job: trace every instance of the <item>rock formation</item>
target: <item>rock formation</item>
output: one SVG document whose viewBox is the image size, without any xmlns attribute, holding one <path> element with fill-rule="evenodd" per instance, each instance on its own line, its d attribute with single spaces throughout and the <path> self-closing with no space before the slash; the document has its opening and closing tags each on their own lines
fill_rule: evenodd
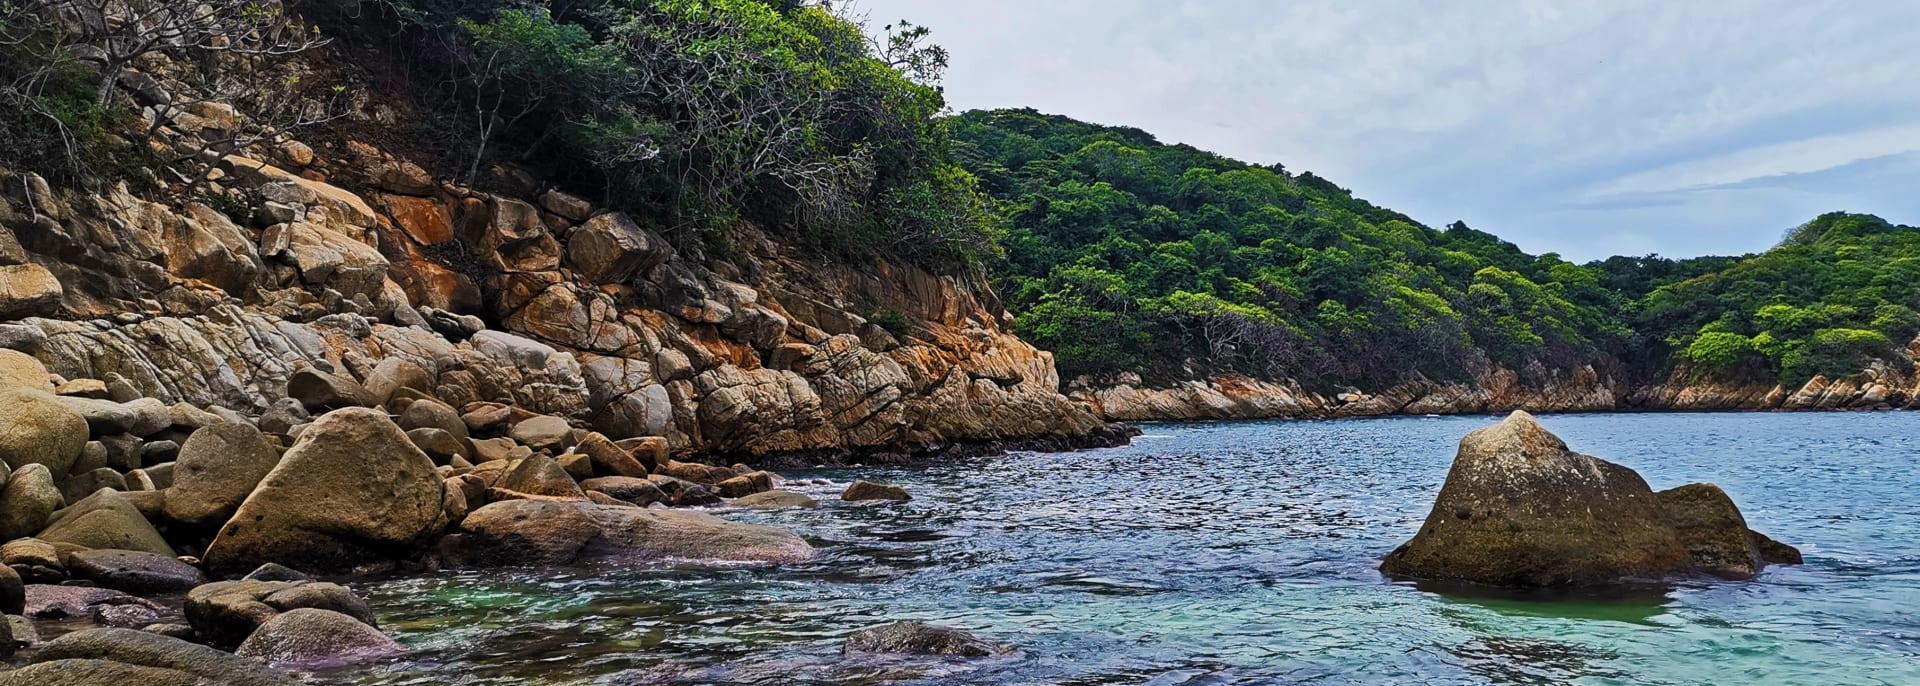
<svg viewBox="0 0 1920 686">
<path fill-rule="evenodd" d="M 1473 431 L 1464 438 L 1431 512 L 1414 538 L 1387 555 L 1380 569 L 1390 575 L 1504 586 L 1558 586 L 1658 579 L 1703 571 L 1750 577 L 1758 569 L 1759 558 L 1740 514 L 1717 487 L 1696 484 L 1656 495 L 1632 469 L 1573 451 L 1527 413 L 1516 411 L 1500 423 Z"/>
</svg>

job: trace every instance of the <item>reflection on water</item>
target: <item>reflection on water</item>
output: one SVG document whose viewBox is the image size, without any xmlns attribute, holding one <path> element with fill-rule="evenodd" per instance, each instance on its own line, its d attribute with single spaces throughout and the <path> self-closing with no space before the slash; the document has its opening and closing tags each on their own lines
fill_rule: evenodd
<svg viewBox="0 0 1920 686">
<path fill-rule="evenodd" d="M 815 562 L 774 568 L 657 567 L 465 572 L 361 583 L 388 629 L 415 651 L 395 662 L 315 675 L 336 684 L 1171 684 L 1376 683 L 1489 684 L 1920 683 L 1920 489 L 1920 414 L 1555 415 L 1544 422 L 1578 449 L 1637 467 L 1657 489 L 1703 479 L 1728 489 L 1756 528 L 1807 551 L 1808 566 L 1772 568 L 1752 583 L 1701 582 L 1589 592 L 1516 593 L 1383 579 L 1374 569 L 1378 558 L 1414 532 L 1437 490 L 1458 437 L 1488 417 L 1158 426 L 1132 447 L 1058 455 L 1025 455 L 914 468 L 853 468 L 789 474 L 844 482 L 857 477 L 902 484 L 916 497 L 905 504 L 850 506 L 834 502 L 835 485 L 804 487 L 829 506 L 814 510 L 726 513 L 729 518 L 791 527 L 823 550 Z M 845 658 L 838 649 L 845 636 L 868 625 L 912 618 L 965 628 L 1021 647 L 1015 655 L 979 661 Z"/>
</svg>

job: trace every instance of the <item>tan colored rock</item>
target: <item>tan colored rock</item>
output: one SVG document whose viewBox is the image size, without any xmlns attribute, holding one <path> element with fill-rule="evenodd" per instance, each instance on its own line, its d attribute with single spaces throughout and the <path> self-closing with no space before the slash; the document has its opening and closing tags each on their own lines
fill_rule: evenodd
<svg viewBox="0 0 1920 686">
<path fill-rule="evenodd" d="M 46 268 L 33 264 L 0 266 L 0 320 L 8 320 L 51 315 L 58 312 L 64 291 L 58 279 Z"/>
<path fill-rule="evenodd" d="M 138 551 L 169 557 L 175 553 L 140 511 L 118 491 L 102 489 L 61 511 L 36 537 L 51 544 L 70 544 L 84 548 Z"/>
<path fill-rule="evenodd" d="M 188 591 L 184 606 L 185 617 L 199 635 L 212 645 L 224 647 L 238 646 L 259 627 L 284 612 L 302 608 L 322 609 L 343 614 L 369 626 L 378 628 L 373 613 L 365 601 L 345 587 L 333 583 L 298 580 L 283 581 L 246 579 L 205 584 Z"/>
<path fill-rule="evenodd" d="M 195 430 L 181 447 L 179 455 L 170 474 L 164 510 L 169 519 L 190 524 L 209 525 L 226 521 L 281 459 L 279 453 L 253 425 L 237 422 L 220 422 Z"/>
<path fill-rule="evenodd" d="M 759 510 L 770 510 L 804 508 L 811 508 L 817 505 L 814 499 L 802 493 L 775 489 L 747 495 L 735 499 L 728 504 L 736 507 Z"/>
<path fill-rule="evenodd" d="M 347 570 L 357 565 L 412 554 L 443 527 L 444 482 L 432 463 L 382 411 L 365 408 L 348 408 L 327 413 L 308 426 L 215 538 L 205 557 L 206 569 L 215 574 L 237 573 L 270 561 L 314 571 Z"/>
<path fill-rule="evenodd" d="M 591 459 L 595 472 L 613 476 L 631 477 L 643 479 L 650 472 L 627 450 L 622 448 L 602 434 L 595 432 L 586 435 L 576 448 Z"/>
<path fill-rule="evenodd" d="M 803 540 L 789 532 L 772 527 L 732 522 L 703 513 L 601 505 L 593 503 L 518 500 L 492 503 L 470 514 L 463 524 L 460 559 L 472 565 L 554 565 L 593 562 L 635 562 L 669 559 L 746 562 L 796 562 L 813 558 L 814 550 Z"/>
<path fill-rule="evenodd" d="M 1445 484 L 1418 535 L 1386 557 L 1380 569 L 1391 575 L 1464 581 L 1503 586 L 1541 586 L 1611 582 L 1633 578 L 1659 578 L 1693 569 L 1684 546 L 1666 521 L 1661 502 L 1632 469 L 1574 452 L 1525 412 L 1515 412 L 1500 423 L 1474 431 L 1463 438 Z"/>
<path fill-rule="evenodd" d="M 336 667 L 390 658 L 407 652 L 404 647 L 378 630 L 342 613 L 316 608 L 297 608 L 280 613 L 259 626 L 236 650 L 236 656 L 258 660 L 278 669 L 310 669 Z"/>
<path fill-rule="evenodd" d="M 623 213 L 615 212 L 596 216 L 581 226 L 568 239 L 568 257 L 574 267 L 594 283 L 621 283 L 632 277 L 636 272 L 653 267 L 671 256 L 671 248 L 663 238 L 640 227 Z"/>
<path fill-rule="evenodd" d="M 10 387 L 49 392 L 53 392 L 55 388 L 45 367 L 34 357 L 15 350 L 0 348 L 0 391 Z"/>
<path fill-rule="evenodd" d="M 541 455 L 534 455 L 521 460 L 503 473 L 490 486 L 528 495 L 573 499 L 581 499 L 585 497 L 572 476 L 554 459 Z"/>
<path fill-rule="evenodd" d="M 878 500 L 899 501 L 907 501 L 912 498 L 903 488 L 860 480 L 856 480 L 842 494 L 842 499 L 848 501 Z"/>
<path fill-rule="evenodd" d="M 54 474 L 65 475 L 80 456 L 88 440 L 89 428 L 86 419 L 63 404 L 62 399 L 45 392 L 15 387 L 0 389 L 0 459 L 13 469 L 18 470 L 30 464 L 43 464 Z"/>
</svg>

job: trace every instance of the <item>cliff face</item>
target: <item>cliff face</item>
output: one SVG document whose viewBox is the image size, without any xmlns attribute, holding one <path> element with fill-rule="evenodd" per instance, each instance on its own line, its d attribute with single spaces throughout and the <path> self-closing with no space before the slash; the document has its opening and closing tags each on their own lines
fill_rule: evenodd
<svg viewBox="0 0 1920 686">
<path fill-rule="evenodd" d="M 1147 387 L 1130 375 L 1104 380 L 1077 378 L 1069 386 L 1069 396 L 1092 406 L 1105 419 L 1120 421 L 1382 416 L 1400 414 L 1470 414 L 1514 411 L 1555 412 L 1858 409 L 1920 408 L 1920 342 L 1899 359 L 1878 361 L 1861 374 L 1839 379 L 1816 377 L 1793 390 L 1769 381 L 1726 381 L 1701 378 L 1682 366 L 1657 383 L 1628 383 L 1615 372 L 1588 365 L 1569 371 L 1532 370 L 1529 381 L 1509 369 L 1495 369 L 1477 376 L 1472 382 L 1416 380 L 1369 392 L 1354 388 L 1332 395 L 1310 392 L 1297 383 L 1266 381 L 1228 374 L 1164 387 Z"/>
<path fill-rule="evenodd" d="M 454 404 L 494 399 L 569 418 L 615 437 L 664 436 L 676 452 L 736 455 L 937 449 L 957 444 L 1018 442 L 1062 447 L 1117 439 L 1089 409 L 1062 396 L 1051 357 L 1006 332 L 992 294 L 968 280 L 885 262 L 839 266 L 807 259 L 751 225 L 728 230 L 726 255 L 682 251 L 645 226 L 507 169 L 494 170 L 494 194 L 441 182 L 407 161 L 358 142 L 319 150 L 292 141 L 221 160 L 212 191 L 255 198 L 252 216 L 237 221 L 205 204 L 160 205 L 122 187 L 94 195 L 54 189 L 33 174 L 7 174 L 0 203 L 0 345 L 30 352 L 61 377 L 106 380 L 113 393 L 263 412 L 283 395 L 288 375 L 309 364 L 365 377 L 385 357 L 404 357 L 429 371 L 440 397 Z M 208 113 L 179 115 L 173 133 L 184 137 L 220 123 Z"/>
</svg>

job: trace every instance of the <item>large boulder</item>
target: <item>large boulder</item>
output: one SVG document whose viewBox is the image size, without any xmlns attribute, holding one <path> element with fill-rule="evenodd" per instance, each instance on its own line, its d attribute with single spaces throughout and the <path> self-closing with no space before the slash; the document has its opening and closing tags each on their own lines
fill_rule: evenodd
<svg viewBox="0 0 1920 686">
<path fill-rule="evenodd" d="M 962 657 L 984 657 L 1008 654 L 1014 650 L 1009 646 L 981 639 L 961 630 L 915 622 L 897 622 L 863 630 L 849 637 L 842 648 L 845 653 L 867 653 Z"/>
<path fill-rule="evenodd" d="M 580 482 L 581 488 L 594 493 L 600 493 L 621 501 L 635 505 L 644 506 L 665 500 L 666 496 L 659 487 L 647 479 L 624 476 L 609 476 L 590 479 Z"/>
<path fill-rule="evenodd" d="M 277 668 L 296 669 L 313 669 L 355 664 L 392 657 L 404 653 L 406 649 L 385 634 L 353 617 L 333 611 L 313 608 L 298 608 L 281 613 L 259 626 L 236 650 L 237 656 L 255 659 Z"/>
<path fill-rule="evenodd" d="M 203 583 L 206 579 L 199 569 L 176 558 L 142 551 L 104 549 L 77 551 L 66 556 L 67 568 L 73 576 L 91 581 L 101 587 L 135 593 L 162 593 L 186 591 Z"/>
<path fill-rule="evenodd" d="M 33 655 L 32 664 L 10 672 L 0 673 L 0 686 L 97 686 L 105 683 L 150 686 L 292 686 L 300 682 L 251 660 L 175 638 L 133 629 L 101 628 L 73 632 L 47 642 Z"/>
<path fill-rule="evenodd" d="M 1527 413 L 1515 412 L 1500 423 L 1474 431 L 1461 440 L 1455 460 L 1430 513 L 1416 536 L 1387 556 L 1380 569 L 1390 575 L 1508 586 L 1546 586 L 1660 578 L 1692 569 L 1686 550 L 1667 523 L 1660 501 L 1637 473 L 1626 467 L 1574 452 Z"/>
<path fill-rule="evenodd" d="M 56 511 L 65 505 L 65 499 L 45 464 L 31 464 L 14 472 L 0 493 L 0 538 L 9 541 L 37 533 L 45 527 Z"/>
<path fill-rule="evenodd" d="M 167 488 L 164 510 L 167 517 L 179 522 L 200 525 L 212 525 L 225 522 L 279 461 L 279 453 L 260 431 L 251 424 L 221 421 L 195 430 L 182 445 L 172 471 L 171 486 Z"/>
<path fill-rule="evenodd" d="M 240 580 L 206 584 L 193 589 L 188 593 L 184 607 L 184 615 L 197 633 L 213 645 L 227 647 L 238 646 L 259 627 L 283 612 L 301 608 L 322 609 L 342 614 L 369 626 L 378 627 L 369 606 L 349 589 L 332 582 Z"/>
<path fill-rule="evenodd" d="M 32 264 L 0 266 L 0 320 L 11 320 L 29 317 L 52 315 L 59 310 L 64 291 L 58 280 L 47 268 Z"/>
<path fill-rule="evenodd" d="M 0 388 L 15 387 L 52 393 L 56 388 L 50 381 L 48 372 L 42 363 L 32 356 L 20 351 L 0 347 Z"/>
<path fill-rule="evenodd" d="M 494 488 L 526 495 L 573 499 L 583 499 L 585 495 L 572 476 L 554 459 L 543 455 L 534 455 L 521 460 L 503 473 L 499 479 L 492 484 Z"/>
<path fill-rule="evenodd" d="M 445 483 L 433 464 L 382 411 L 365 408 L 348 408 L 330 412 L 311 423 L 222 528 L 204 555 L 207 570 L 216 575 L 240 574 L 269 561 L 315 571 L 347 571 L 364 563 L 389 561 L 412 555 L 442 528 Z"/>
<path fill-rule="evenodd" d="M 640 227 L 625 214 L 615 212 L 593 217 L 571 234 L 568 241 L 568 259 L 579 272 L 594 283 L 607 284 L 624 283 L 637 272 L 651 268 L 671 256 L 671 248 L 663 238 Z"/>
<path fill-rule="evenodd" d="M 554 565 L 606 561 L 622 563 L 674 560 L 749 562 L 793 562 L 811 559 L 816 551 L 792 532 L 773 527 L 734 522 L 703 513 L 572 502 L 513 500 L 492 503 L 470 513 L 460 526 L 464 533 L 450 546 L 456 560 L 468 565 Z"/>
<path fill-rule="evenodd" d="M 84 417 L 66 406 L 55 395 L 23 388 L 0 388 L 0 460 L 15 471 L 29 464 L 43 464 L 54 474 L 65 475 L 80 456 L 89 438 L 89 425 Z"/>
<path fill-rule="evenodd" d="M 1767 562 L 1799 563 L 1798 551 L 1765 555 L 1761 548 L 1763 541 L 1775 550 L 1791 548 L 1750 530 L 1743 516 L 1728 495 L 1715 484 L 1695 483 L 1656 493 L 1662 504 L 1668 524 L 1673 528 L 1697 569 L 1718 576 L 1736 579 L 1752 579 Z"/>
<path fill-rule="evenodd" d="M 59 512 L 48 526 L 36 537 L 49 543 L 59 544 L 64 543 L 90 549 L 107 549 L 145 552 L 160 556 L 170 556 L 174 554 L 170 546 L 133 503 L 120 492 L 102 489 Z"/>
</svg>

